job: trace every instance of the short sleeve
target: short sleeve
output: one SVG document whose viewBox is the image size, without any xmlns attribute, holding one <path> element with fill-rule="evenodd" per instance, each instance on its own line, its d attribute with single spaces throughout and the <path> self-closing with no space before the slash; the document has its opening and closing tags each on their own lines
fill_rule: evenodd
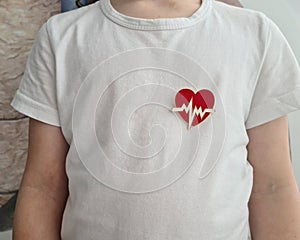
<svg viewBox="0 0 300 240">
<path fill-rule="evenodd" d="M 40 28 L 37 34 L 28 57 L 24 73 L 22 77 L 18 88 L 10 105 L 17 111 L 27 116 L 55 126 L 60 126 L 59 116 L 57 106 L 56 94 L 55 71 L 55 59 L 52 47 L 47 30 L 47 21 Z"/>
<path fill-rule="evenodd" d="M 265 123 L 280 117 L 296 110 L 300 109 L 300 68 L 296 58 L 287 40 L 279 28 L 270 18 L 266 17 L 269 23 L 268 34 L 264 56 L 261 65 L 252 97 L 251 104 L 245 124 L 246 130 Z"/>
</svg>

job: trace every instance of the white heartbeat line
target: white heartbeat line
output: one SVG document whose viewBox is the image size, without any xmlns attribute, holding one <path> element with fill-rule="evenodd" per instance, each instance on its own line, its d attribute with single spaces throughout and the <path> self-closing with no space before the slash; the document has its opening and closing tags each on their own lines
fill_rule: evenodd
<svg viewBox="0 0 300 240">
<path fill-rule="evenodd" d="M 201 105 L 199 109 L 198 110 L 196 106 L 194 109 L 194 111 L 192 111 L 192 103 L 193 99 L 192 97 L 187 107 L 184 103 L 181 107 L 177 108 L 178 107 L 172 108 L 173 113 L 174 111 L 179 112 L 184 110 L 187 113 L 189 113 L 189 123 L 188 127 L 190 130 L 195 114 L 197 117 L 200 113 L 201 120 L 202 119 L 205 113 L 208 112 L 215 112 L 215 110 L 211 108 L 206 108 L 203 112 Z"/>
</svg>

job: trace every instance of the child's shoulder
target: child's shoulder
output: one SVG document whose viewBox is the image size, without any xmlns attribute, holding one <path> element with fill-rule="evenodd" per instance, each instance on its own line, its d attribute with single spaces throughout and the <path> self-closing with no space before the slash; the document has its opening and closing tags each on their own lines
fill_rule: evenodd
<svg viewBox="0 0 300 240">
<path fill-rule="evenodd" d="M 239 7 L 227 4 L 223 2 L 216 0 L 212 0 L 213 9 L 216 16 L 219 16 L 221 20 L 225 21 L 229 21 L 240 24 L 240 25 L 244 25 L 244 27 L 249 27 L 253 24 L 256 26 L 268 26 L 270 18 L 264 13 L 258 10 L 246 8 Z"/>
<path fill-rule="evenodd" d="M 232 32 L 239 33 L 247 36 L 252 39 L 258 40 L 259 44 L 267 40 L 269 33 L 271 24 L 276 25 L 274 21 L 263 12 L 257 10 L 239 7 L 233 6 L 217 0 L 212 0 L 212 6 L 214 17 L 218 24 L 221 29 L 226 29 L 230 28 Z"/>
<path fill-rule="evenodd" d="M 87 5 L 86 6 L 69 11 L 64 12 L 51 16 L 47 21 L 47 27 L 50 29 L 48 30 L 56 33 L 54 34 L 63 34 L 71 30 L 75 27 L 77 27 L 84 30 L 84 26 L 88 25 L 92 27 L 94 27 L 93 26 L 95 22 L 101 20 L 98 18 L 102 15 L 98 13 L 100 9 L 99 10 L 98 1 L 97 2 Z"/>
</svg>

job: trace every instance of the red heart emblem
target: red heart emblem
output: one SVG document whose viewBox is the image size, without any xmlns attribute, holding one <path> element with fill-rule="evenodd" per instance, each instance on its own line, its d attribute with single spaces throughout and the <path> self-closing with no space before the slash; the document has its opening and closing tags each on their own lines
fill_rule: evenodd
<svg viewBox="0 0 300 240">
<path fill-rule="evenodd" d="M 214 103 L 214 96 L 212 92 L 206 89 L 202 89 L 195 93 L 190 89 L 182 89 L 175 95 L 175 100 L 176 108 L 173 108 L 172 111 L 178 111 L 181 116 L 189 125 L 189 127 L 197 125 L 204 121 L 210 114 L 216 110 L 213 109 Z"/>
</svg>

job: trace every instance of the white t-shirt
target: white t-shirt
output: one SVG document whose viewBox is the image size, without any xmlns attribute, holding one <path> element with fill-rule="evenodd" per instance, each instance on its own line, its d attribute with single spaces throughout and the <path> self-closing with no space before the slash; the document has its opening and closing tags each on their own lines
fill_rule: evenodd
<svg viewBox="0 0 300 240">
<path fill-rule="evenodd" d="M 66 160 L 66 170 L 69 180 L 69 195 L 64 213 L 61 232 L 62 240 L 102 239 L 107 240 L 243 240 L 250 239 L 247 205 L 253 184 L 253 169 L 247 160 L 246 146 L 249 140 L 246 130 L 277 118 L 300 108 L 300 69 L 294 54 L 278 26 L 262 12 L 232 6 L 213 0 L 204 0 L 201 6 L 190 17 L 150 19 L 133 17 L 122 14 L 113 8 L 109 0 L 100 1 L 82 8 L 52 16 L 41 26 L 30 54 L 22 80 L 11 104 L 17 111 L 46 123 L 60 127 L 70 147 Z"/>
</svg>

